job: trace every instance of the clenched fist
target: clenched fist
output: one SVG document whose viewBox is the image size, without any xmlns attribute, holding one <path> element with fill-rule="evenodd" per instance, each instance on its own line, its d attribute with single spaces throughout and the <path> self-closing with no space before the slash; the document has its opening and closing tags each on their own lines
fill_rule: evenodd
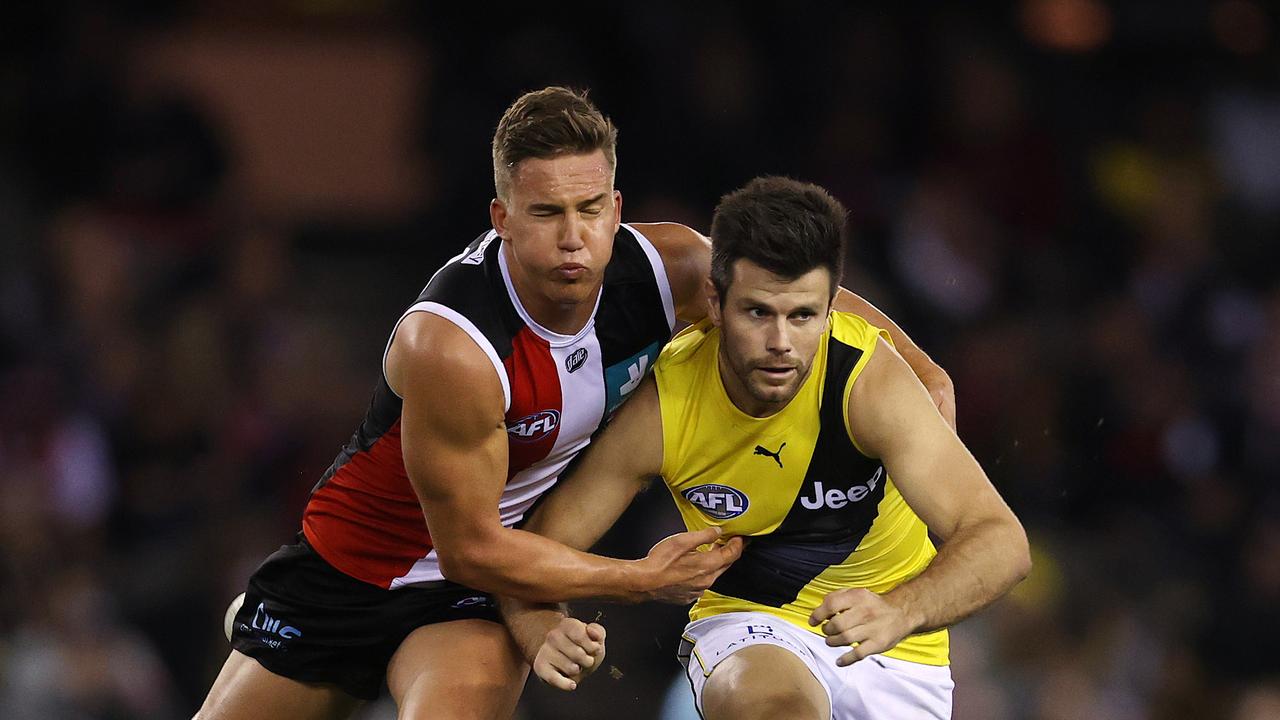
<svg viewBox="0 0 1280 720">
<path fill-rule="evenodd" d="M 554 628 L 548 632 L 532 664 L 533 672 L 545 682 L 561 690 L 573 691 L 580 681 L 600 666 L 605 655 L 605 628 L 597 623 L 588 624 L 572 617 L 566 617 Z"/>
</svg>

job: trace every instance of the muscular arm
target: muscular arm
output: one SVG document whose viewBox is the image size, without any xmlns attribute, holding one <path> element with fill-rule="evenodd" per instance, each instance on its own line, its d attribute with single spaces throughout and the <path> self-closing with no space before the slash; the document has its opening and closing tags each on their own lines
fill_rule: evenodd
<svg viewBox="0 0 1280 720">
<path fill-rule="evenodd" d="M 930 397 L 947 423 L 954 429 L 956 425 L 956 406 L 954 385 L 948 374 L 938 365 L 890 318 L 864 298 L 843 288 L 839 288 L 834 299 L 834 309 L 856 314 L 868 320 L 871 324 L 888 331 L 898 352 L 919 380 L 929 392 Z"/>
<path fill-rule="evenodd" d="M 632 225 L 648 238 L 661 255 L 671 289 L 677 318 L 691 324 L 703 319 L 707 313 L 706 300 L 704 292 L 711 265 L 711 245 L 709 239 L 693 229 L 677 223 L 644 223 Z"/>
<path fill-rule="evenodd" d="M 663 259 L 672 291 L 677 317 L 684 322 L 695 323 L 707 314 L 705 286 L 710 271 L 711 245 L 708 239 L 690 228 L 676 223 L 634 224 L 656 247 Z M 891 319 L 862 297 L 840 287 L 834 300 L 834 309 L 859 314 L 875 325 L 888 331 L 898 351 L 927 390 L 948 424 L 955 428 L 955 390 L 949 375 L 939 366 Z"/>
<path fill-rule="evenodd" d="M 545 499 L 526 525 L 527 529 L 580 550 L 590 548 L 614 524 L 636 495 L 660 471 L 663 455 L 661 415 L 655 381 L 650 376 L 638 388 L 608 426 L 583 453 L 577 464 Z M 553 606 L 530 603 L 510 598 L 500 598 L 500 604 L 509 629 L 532 665 L 547 633 L 564 617 L 564 611 Z"/>
<path fill-rule="evenodd" d="M 880 597 L 862 590 L 833 592 L 814 613 L 813 624 L 829 620 L 824 627 L 831 645 L 859 643 L 842 664 L 888 649 L 907 635 L 941 628 L 959 621 L 1001 596 L 1030 571 L 1028 542 L 1019 522 L 992 486 L 980 466 L 946 424 L 903 360 L 882 340 L 849 394 L 850 431 L 864 450 L 882 459 L 887 471 L 908 504 L 943 542 L 937 556 L 922 573 Z"/>
<path fill-rule="evenodd" d="M 403 397 L 401 437 L 405 466 L 424 513 L 443 573 L 451 580 L 479 589 L 539 601 L 556 601 L 592 597 L 629 601 L 649 599 L 683 575 L 696 575 L 719 564 L 711 555 L 690 552 L 706 538 L 687 536 L 672 549 L 672 557 L 625 561 L 594 556 L 532 532 L 502 527 L 498 505 L 506 480 L 507 446 L 501 385 L 491 363 L 474 341 L 450 321 L 428 313 L 414 313 L 403 321 L 391 346 L 387 364 L 388 383 Z"/>
</svg>

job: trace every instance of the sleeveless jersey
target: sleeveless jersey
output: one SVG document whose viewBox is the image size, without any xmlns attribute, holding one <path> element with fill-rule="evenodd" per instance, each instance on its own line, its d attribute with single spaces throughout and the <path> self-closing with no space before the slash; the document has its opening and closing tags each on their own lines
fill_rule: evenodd
<svg viewBox="0 0 1280 720">
<path fill-rule="evenodd" d="M 493 230 L 481 236 L 439 270 L 399 320 L 415 312 L 429 312 L 449 320 L 472 338 L 488 358 L 503 387 L 509 453 L 507 482 L 499 503 L 502 523 L 509 527 L 520 521 L 538 497 L 550 489 L 570 460 L 588 444 L 592 435 L 644 377 L 675 325 L 673 300 L 662 260 L 651 242 L 631 226 L 623 225 L 615 236 L 613 251 L 591 319 L 573 336 L 557 334 L 538 325 L 525 311 L 512 285 L 500 239 Z M 327 562 L 352 577 L 386 588 L 443 578 L 419 501 L 408 479 L 402 455 L 400 429 L 402 401 L 386 383 L 384 350 L 383 371 L 364 420 L 312 492 L 302 520 L 305 538 Z M 447 404 L 470 402 L 465 388 L 438 388 L 438 401 Z"/>
<path fill-rule="evenodd" d="M 880 461 L 861 452 L 849 431 L 847 408 L 851 389 L 885 333 L 853 314 L 833 312 L 808 375 L 795 397 L 778 414 L 755 419 L 739 410 L 727 396 L 717 365 L 720 331 L 705 321 L 681 333 L 663 351 L 655 368 L 663 429 L 664 457 L 661 473 L 690 531 L 719 525 L 726 536 L 750 536 L 742 556 L 702 596 L 689 612 L 693 620 L 732 611 L 761 611 L 817 633 L 807 619 L 828 593 L 847 588 L 865 588 L 881 594 L 920 573 L 936 554 L 925 526 L 899 494 Z M 891 657 L 933 665 L 948 665 L 948 635 L 946 629 L 910 636 L 885 654 Z"/>
</svg>

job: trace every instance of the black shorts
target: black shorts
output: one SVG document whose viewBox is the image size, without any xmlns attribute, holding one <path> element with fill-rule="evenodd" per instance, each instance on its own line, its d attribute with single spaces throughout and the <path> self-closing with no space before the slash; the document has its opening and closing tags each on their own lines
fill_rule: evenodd
<svg viewBox="0 0 1280 720">
<path fill-rule="evenodd" d="M 445 580 L 388 590 L 357 580 L 332 567 L 299 536 L 299 543 L 282 547 L 265 561 L 250 578 L 244 603 L 234 619 L 231 645 L 236 650 L 255 659 L 269 671 L 302 682 L 332 683 L 358 699 L 374 700 L 383 686 L 388 662 L 405 638 L 419 626 L 464 619 L 482 619 L 500 622 L 493 599 L 487 594 Z"/>
</svg>

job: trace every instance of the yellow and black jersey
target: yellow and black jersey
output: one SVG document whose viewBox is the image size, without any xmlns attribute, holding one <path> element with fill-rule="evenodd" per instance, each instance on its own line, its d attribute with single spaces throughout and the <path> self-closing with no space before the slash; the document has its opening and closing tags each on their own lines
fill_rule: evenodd
<svg viewBox="0 0 1280 720">
<path fill-rule="evenodd" d="M 925 526 L 897 491 L 880 461 L 860 451 L 848 428 L 848 394 L 885 333 L 854 314 L 833 312 L 808 375 L 797 395 L 781 412 L 759 419 L 741 412 L 727 396 L 717 366 L 720 332 L 705 321 L 686 330 L 663 349 L 655 368 L 663 428 L 664 456 L 661 473 L 689 530 L 719 525 L 726 536 L 749 536 L 742 558 L 729 568 L 690 610 L 692 620 L 731 611 L 765 611 L 809 630 L 808 617 L 828 593 L 847 588 L 865 588 L 881 594 L 920 573 L 936 554 Z M 933 665 L 948 665 L 948 634 L 943 630 L 910 636 L 885 654 L 894 658 Z"/>
</svg>

